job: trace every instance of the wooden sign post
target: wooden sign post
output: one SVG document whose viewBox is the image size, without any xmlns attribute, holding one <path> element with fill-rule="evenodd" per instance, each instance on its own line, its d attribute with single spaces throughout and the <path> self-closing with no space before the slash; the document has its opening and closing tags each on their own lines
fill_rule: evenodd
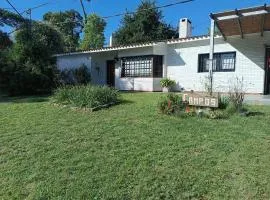
<svg viewBox="0 0 270 200">
<path fill-rule="evenodd" d="M 183 96 L 183 101 L 185 101 L 189 103 L 189 105 L 196 106 L 205 107 L 209 107 L 218 108 L 219 105 L 218 98 L 216 97 L 201 95 L 193 93 L 184 93 Z"/>
</svg>

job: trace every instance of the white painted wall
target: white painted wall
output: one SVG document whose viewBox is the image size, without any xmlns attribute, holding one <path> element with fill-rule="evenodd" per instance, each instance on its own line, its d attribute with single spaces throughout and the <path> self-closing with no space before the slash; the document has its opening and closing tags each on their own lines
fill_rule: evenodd
<svg viewBox="0 0 270 200">
<path fill-rule="evenodd" d="M 91 71 L 92 83 L 95 84 L 102 85 L 106 85 L 107 83 L 107 60 L 114 60 L 114 59 L 117 55 L 117 53 L 115 52 L 103 52 L 102 54 L 98 53 L 95 53 L 91 54 L 91 66 L 92 64 Z"/>
<path fill-rule="evenodd" d="M 84 64 L 85 65 L 90 69 L 91 69 L 91 59 L 90 54 L 78 54 L 76 55 L 67 55 L 59 57 L 57 57 L 57 63 L 58 69 L 62 70 L 74 68 L 77 68 Z"/>
<path fill-rule="evenodd" d="M 191 41 L 172 44 L 159 43 L 151 47 L 143 47 L 139 48 L 115 51 L 104 52 L 88 54 L 84 54 L 61 56 L 57 58 L 57 64 L 60 69 L 79 67 L 83 63 L 91 69 L 92 83 L 105 85 L 107 76 L 106 65 L 107 60 L 112 60 L 116 57 L 122 57 L 146 55 L 153 55 L 151 54 L 163 55 L 163 77 L 168 77 L 177 81 L 177 85 L 176 90 L 183 90 L 205 91 L 204 84 L 205 78 L 209 73 L 198 73 L 198 54 L 209 53 L 209 38 L 203 40 Z M 246 88 L 248 93 L 263 93 L 264 87 L 264 77 L 265 45 L 270 45 L 270 32 L 266 32 L 263 38 L 258 34 L 247 35 L 243 40 L 238 36 L 229 38 L 225 41 L 221 38 L 215 39 L 215 52 L 223 52 L 236 51 L 236 63 L 235 72 L 214 72 L 214 90 L 217 92 L 227 92 L 230 84 L 236 77 L 244 78 Z M 158 78 L 121 78 L 121 63 L 120 61 L 115 64 L 115 87 L 120 90 L 161 91 L 160 83 Z"/>
<path fill-rule="evenodd" d="M 122 90 L 126 90 L 145 91 L 161 91 L 161 88 L 159 83 L 160 79 L 158 78 L 131 78 L 121 77 L 121 61 L 120 61 L 116 63 L 115 80 L 115 85 L 117 89 Z M 157 54 L 158 51 L 159 55 L 163 52 L 164 52 L 164 43 L 160 43 L 156 47 L 148 47 L 133 49 L 125 50 L 121 50 L 118 54 L 119 58 L 124 57 L 134 56 L 149 55 Z"/>
<path fill-rule="evenodd" d="M 214 88 L 216 92 L 227 92 L 231 83 L 235 80 L 235 77 L 244 77 L 245 85 L 248 93 L 263 93 L 264 87 L 264 70 L 265 44 L 270 44 L 270 33 L 266 33 L 264 37 L 262 37 L 258 34 L 246 36 L 243 40 L 239 37 L 232 37 L 225 41 L 221 38 L 215 40 L 215 52 L 223 52 L 236 51 L 236 63 L 235 72 L 214 72 Z M 177 84 L 176 90 L 182 89 L 187 90 L 204 91 L 205 76 L 209 73 L 198 73 L 198 54 L 209 53 L 209 40 L 202 40 L 200 41 L 188 42 L 168 45 L 167 68 L 167 73 L 169 78 L 176 80 Z"/>
</svg>

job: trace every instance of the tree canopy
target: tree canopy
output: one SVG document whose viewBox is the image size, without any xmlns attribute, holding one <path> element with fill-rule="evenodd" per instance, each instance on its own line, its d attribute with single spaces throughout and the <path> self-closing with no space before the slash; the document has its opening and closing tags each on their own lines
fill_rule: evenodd
<svg viewBox="0 0 270 200">
<path fill-rule="evenodd" d="M 162 13 L 157 7 L 155 1 L 148 0 L 144 0 L 137 8 L 136 13 L 132 14 L 127 13 L 122 19 L 120 28 L 114 33 L 114 44 L 120 45 L 133 43 L 150 41 L 157 40 L 170 39 L 177 35 L 177 31 L 169 25 L 164 22 Z"/>
<path fill-rule="evenodd" d="M 86 50 L 90 48 L 99 48 L 103 47 L 105 40 L 104 31 L 106 24 L 105 20 L 95 14 L 92 14 L 87 17 L 87 22 L 84 27 L 83 36 L 83 38 L 80 47 L 82 50 Z"/>
<path fill-rule="evenodd" d="M 78 12 L 74 10 L 68 10 L 70 11 L 60 12 L 50 12 L 46 13 L 43 17 L 44 21 L 49 23 L 52 25 L 63 34 L 64 47 L 64 51 L 66 52 L 78 50 L 77 49 L 79 46 L 80 33 L 82 32 L 83 24 L 83 19 L 79 12 Z"/>
<path fill-rule="evenodd" d="M 1 8 L 0 9 L 0 26 L 4 26 L 5 25 L 13 27 L 17 27 L 27 20 L 23 18 L 17 14 L 14 13 Z"/>
</svg>

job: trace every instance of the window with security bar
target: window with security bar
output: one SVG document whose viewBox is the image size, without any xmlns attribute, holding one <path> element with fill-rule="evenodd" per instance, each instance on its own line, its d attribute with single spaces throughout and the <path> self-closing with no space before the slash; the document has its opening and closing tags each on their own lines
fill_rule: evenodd
<svg viewBox="0 0 270 200">
<path fill-rule="evenodd" d="M 213 59 L 213 71 L 216 72 L 226 72 L 235 71 L 236 52 L 227 52 L 223 53 L 215 53 Z M 208 72 L 209 70 L 209 54 L 199 54 L 199 61 L 198 72 Z"/>
<path fill-rule="evenodd" d="M 163 61 L 162 56 L 152 55 L 150 56 L 144 56 L 128 57 L 124 57 L 121 59 L 122 65 L 121 73 L 121 77 L 162 77 L 162 69 Z"/>
</svg>

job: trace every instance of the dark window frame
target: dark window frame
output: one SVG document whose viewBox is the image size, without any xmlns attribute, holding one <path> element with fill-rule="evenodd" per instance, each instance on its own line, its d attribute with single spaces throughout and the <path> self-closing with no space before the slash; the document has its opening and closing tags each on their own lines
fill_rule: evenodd
<svg viewBox="0 0 270 200">
<path fill-rule="evenodd" d="M 216 69 L 213 69 L 213 72 L 234 72 L 236 67 L 236 52 L 234 51 L 230 52 L 222 52 L 214 53 L 214 61 L 215 59 L 217 63 L 216 65 Z M 234 61 L 233 68 L 227 69 L 223 69 L 221 63 L 221 56 L 227 54 L 233 54 Z M 204 53 L 206 54 L 199 54 L 198 57 L 198 73 L 202 73 L 209 72 L 209 70 L 205 70 L 205 67 L 203 66 L 204 62 L 204 59 L 209 59 L 209 53 Z"/>
<path fill-rule="evenodd" d="M 136 56 L 122 57 L 121 60 L 121 78 L 162 78 L 163 76 L 163 56 L 161 55 L 143 55 L 141 56 Z M 129 69 L 125 67 L 129 65 Z M 127 62 L 132 62 L 130 63 L 125 63 Z M 145 70 L 143 71 L 139 72 L 141 71 L 139 70 Z"/>
</svg>

